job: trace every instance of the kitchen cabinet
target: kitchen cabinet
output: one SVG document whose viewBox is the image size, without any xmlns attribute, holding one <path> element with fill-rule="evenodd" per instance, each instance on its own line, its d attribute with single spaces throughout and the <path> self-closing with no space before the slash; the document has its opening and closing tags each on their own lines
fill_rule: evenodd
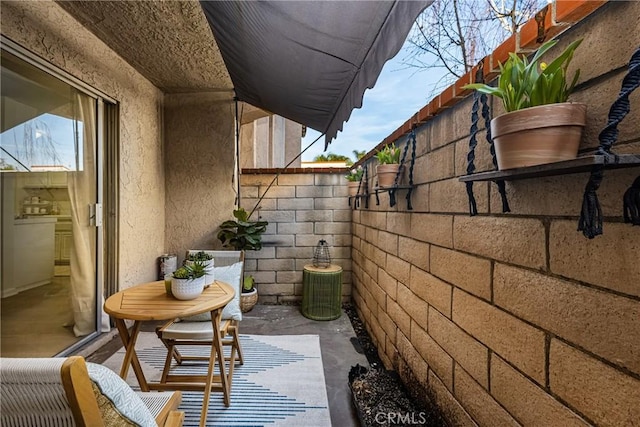
<svg viewBox="0 0 640 427">
<path fill-rule="evenodd" d="M 13 220 L 12 234 L 13 240 L 4 242 L 13 250 L 3 252 L 3 265 L 11 268 L 2 271 L 2 297 L 11 296 L 28 289 L 50 283 L 54 275 L 54 234 L 56 218 L 29 218 Z"/>
<path fill-rule="evenodd" d="M 67 221 L 59 219 L 56 224 L 55 231 L 55 263 L 59 265 L 67 265 L 70 263 L 71 255 L 71 250 L 73 243 L 73 241 L 71 221 Z"/>
</svg>

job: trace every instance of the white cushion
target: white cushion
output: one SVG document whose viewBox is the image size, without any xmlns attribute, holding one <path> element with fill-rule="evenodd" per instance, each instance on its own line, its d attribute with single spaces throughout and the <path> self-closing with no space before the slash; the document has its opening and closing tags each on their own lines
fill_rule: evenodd
<svg viewBox="0 0 640 427">
<path fill-rule="evenodd" d="M 240 306 L 240 298 L 242 278 L 242 274 L 243 262 L 238 262 L 228 266 L 213 267 L 213 272 L 215 279 L 229 284 L 234 287 L 235 293 L 234 297 L 224 308 L 222 312 L 222 320 L 233 320 L 242 321 L 242 312 Z M 211 321 L 210 313 L 203 313 L 193 316 L 181 319 L 184 321 Z"/>
<path fill-rule="evenodd" d="M 154 417 L 142 400 L 131 388 L 127 383 L 114 372 L 104 366 L 92 363 L 87 363 L 87 368 L 90 378 L 97 386 L 105 397 L 111 401 L 120 414 L 132 422 L 143 427 L 157 427 Z"/>
</svg>

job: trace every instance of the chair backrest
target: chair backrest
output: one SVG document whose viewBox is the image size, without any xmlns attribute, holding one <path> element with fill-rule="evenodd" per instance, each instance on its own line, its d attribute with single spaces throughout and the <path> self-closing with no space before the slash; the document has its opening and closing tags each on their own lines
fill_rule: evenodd
<svg viewBox="0 0 640 427">
<path fill-rule="evenodd" d="M 67 358 L 0 358 L 0 425 L 10 427 L 38 426 L 59 427 L 73 426 L 86 427 L 102 427 L 106 424 L 113 425 L 131 424 L 145 426 L 156 426 L 160 423 L 166 426 L 182 426 L 184 413 L 176 411 L 181 399 L 181 392 L 151 393 L 136 393 L 114 372 L 100 365 L 92 364 L 88 367 L 82 356 L 72 356 Z"/>
<path fill-rule="evenodd" d="M 214 257 L 214 266 L 228 266 L 240 261 L 244 261 L 244 251 L 213 250 L 187 250 L 187 256 L 190 254 L 194 254 L 199 252 L 203 252 Z"/>
<path fill-rule="evenodd" d="M 242 284 L 244 273 L 244 265 L 245 255 L 244 251 L 216 250 L 188 250 L 187 255 L 194 253 L 203 252 L 209 255 L 212 255 L 214 260 L 214 267 L 222 267 L 232 265 L 238 262 L 243 262 L 242 273 L 239 278 L 239 283 L 231 283 L 232 286 L 236 287 L 236 292 L 240 292 L 242 289 Z"/>
<path fill-rule="evenodd" d="M 78 356 L 66 358 L 0 358 L 0 424 L 4 426 L 86 426 L 103 426 L 102 417 L 91 384 L 84 359 Z"/>
</svg>

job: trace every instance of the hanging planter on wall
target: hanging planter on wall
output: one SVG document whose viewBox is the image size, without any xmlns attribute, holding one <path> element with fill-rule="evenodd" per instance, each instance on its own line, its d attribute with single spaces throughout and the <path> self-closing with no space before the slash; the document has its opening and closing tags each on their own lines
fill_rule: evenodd
<svg viewBox="0 0 640 427">
<path fill-rule="evenodd" d="M 500 72 L 496 88 L 480 82 L 464 86 L 465 89 L 471 89 L 501 98 L 506 113 L 491 120 L 490 130 L 494 143 L 499 170 L 531 166 L 573 159 L 577 156 L 583 129 L 586 122 L 586 105 L 566 102 L 580 76 L 578 69 L 571 80 L 567 80 L 567 70 L 575 49 L 579 46 L 582 40 L 577 40 L 568 45 L 562 53 L 548 64 L 542 61 L 542 56 L 557 44 L 557 40 L 551 40 L 542 44 L 530 62 L 526 57 L 510 53 L 509 58 L 504 64 L 500 64 Z"/>
<path fill-rule="evenodd" d="M 387 188 L 391 187 L 397 184 L 396 179 L 398 175 L 400 167 L 400 148 L 397 148 L 394 143 L 387 145 L 375 155 L 380 163 L 376 167 L 376 172 L 378 179 L 378 187 Z"/>
<path fill-rule="evenodd" d="M 528 108 L 504 114 L 495 118 L 491 122 L 491 131 L 494 141 L 498 166 L 500 170 L 537 165 L 573 159 L 577 156 L 583 129 L 586 123 L 586 105 L 579 103 L 559 103 Z"/>
</svg>

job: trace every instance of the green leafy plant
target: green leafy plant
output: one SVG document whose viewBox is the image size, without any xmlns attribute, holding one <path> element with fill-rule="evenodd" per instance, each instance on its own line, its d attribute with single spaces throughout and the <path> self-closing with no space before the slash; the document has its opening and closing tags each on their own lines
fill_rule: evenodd
<svg viewBox="0 0 640 427">
<path fill-rule="evenodd" d="M 358 168 L 350 170 L 348 174 L 345 177 L 348 181 L 353 182 L 357 182 L 361 181 L 363 174 L 364 170 L 362 167 L 358 167 Z"/>
<path fill-rule="evenodd" d="M 500 64 L 500 72 L 496 87 L 478 83 L 465 85 L 464 89 L 471 89 L 501 98 L 506 112 L 510 112 L 541 105 L 566 102 L 574 88 L 580 74 L 580 69 L 576 71 L 570 83 L 567 82 L 567 68 L 573 57 L 574 51 L 581 44 L 582 38 L 573 42 L 556 58 L 548 64 L 541 61 L 541 57 L 550 49 L 557 44 L 557 40 L 551 40 L 542 44 L 530 62 L 525 55 L 519 56 L 514 53 L 509 53 L 509 58 L 504 64 Z"/>
<path fill-rule="evenodd" d="M 213 255 L 207 253 L 203 251 L 198 251 L 200 252 L 193 253 L 189 253 L 187 257 L 187 260 L 192 261 L 208 261 L 212 259 L 213 259 Z"/>
<path fill-rule="evenodd" d="M 233 215 L 236 219 L 223 222 L 220 226 L 221 230 L 218 234 L 217 237 L 221 242 L 224 247 L 232 247 L 236 250 L 260 250 L 262 247 L 262 235 L 266 230 L 268 223 L 267 221 L 249 221 L 247 212 L 242 208 L 233 211 Z"/>
<path fill-rule="evenodd" d="M 395 143 L 386 145 L 382 150 L 380 150 L 376 153 L 376 157 L 380 164 L 400 164 L 400 148 L 396 147 Z"/>
<path fill-rule="evenodd" d="M 242 291 L 243 293 L 247 293 L 252 292 L 254 288 L 255 280 L 253 276 L 252 275 L 248 275 L 244 277 L 243 283 L 243 287 Z"/>
<path fill-rule="evenodd" d="M 177 279 L 194 279 L 202 277 L 206 274 L 206 267 L 203 262 L 199 261 L 195 261 L 189 264 L 185 264 L 173 272 L 173 277 Z"/>
</svg>

